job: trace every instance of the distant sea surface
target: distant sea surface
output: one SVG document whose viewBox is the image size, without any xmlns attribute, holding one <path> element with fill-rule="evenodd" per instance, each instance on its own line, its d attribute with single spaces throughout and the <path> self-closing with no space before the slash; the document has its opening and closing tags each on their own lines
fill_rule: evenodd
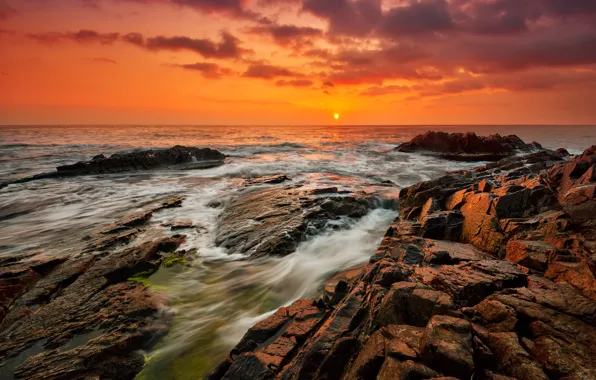
<svg viewBox="0 0 596 380">
<path fill-rule="evenodd" d="M 449 171 L 475 166 L 481 163 L 458 163 L 415 154 L 404 154 L 393 150 L 398 144 L 429 130 L 452 132 L 475 132 L 479 135 L 516 134 L 526 142 L 537 141 L 550 150 L 562 147 L 575 154 L 596 143 L 596 127 L 584 126 L 220 126 L 106 126 L 0 126 L 0 183 L 52 170 L 59 166 L 89 159 L 98 154 L 108 155 L 152 148 L 163 148 L 179 145 L 215 148 L 228 155 L 225 165 L 207 170 L 140 172 L 44 180 L 9 186 L 0 190 L 0 255 L 30 252 L 66 255 L 76 255 L 85 244 L 84 236 L 163 197 L 177 195 L 186 197 L 182 208 L 161 211 L 153 217 L 147 230 L 137 243 L 173 233 L 162 223 L 176 219 L 189 219 L 202 228 L 190 231 L 184 249 L 197 248 L 191 267 L 162 279 L 160 289 L 171 297 L 175 317 L 174 330 L 148 355 L 151 359 L 140 377 L 147 379 L 182 379 L 199 378 L 210 371 L 238 341 L 250 326 L 283 305 L 299 298 L 316 294 L 323 280 L 332 273 L 364 263 L 374 252 L 397 211 L 378 207 L 359 220 L 345 219 L 342 229 L 326 231 L 299 245 L 295 253 L 285 257 L 253 261 L 227 253 L 225 249 L 215 245 L 215 231 L 220 208 L 208 207 L 209 202 L 234 195 L 245 178 L 282 173 L 307 186 L 334 186 L 355 190 L 390 180 L 396 185 L 395 189 L 437 177 Z"/>
</svg>

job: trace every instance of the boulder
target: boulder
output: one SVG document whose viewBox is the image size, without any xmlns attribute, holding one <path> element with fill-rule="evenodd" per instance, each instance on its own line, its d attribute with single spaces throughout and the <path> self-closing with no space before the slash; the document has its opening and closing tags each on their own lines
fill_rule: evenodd
<svg viewBox="0 0 596 380">
<path fill-rule="evenodd" d="M 365 215 L 374 205 L 374 196 L 369 194 L 353 193 L 336 194 L 331 196 L 312 189 L 304 189 L 297 185 L 250 188 L 240 191 L 226 204 L 217 224 L 216 244 L 226 248 L 231 253 L 243 253 L 255 258 L 271 255 L 282 256 L 292 253 L 300 243 L 309 236 L 317 234 L 324 228 L 336 228 L 328 223 L 343 216 L 359 218 Z"/>
<path fill-rule="evenodd" d="M 534 150 L 543 149 L 537 143 L 531 146 L 526 145 L 519 137 L 514 135 L 506 136 L 494 135 L 486 137 L 478 136 L 474 133 L 457 133 L 435 132 L 430 131 L 415 137 L 410 141 L 399 145 L 395 150 L 408 153 L 421 152 L 427 154 L 435 155 L 445 159 L 460 161 L 497 161 L 506 157 L 519 153 L 528 153 Z"/>
</svg>

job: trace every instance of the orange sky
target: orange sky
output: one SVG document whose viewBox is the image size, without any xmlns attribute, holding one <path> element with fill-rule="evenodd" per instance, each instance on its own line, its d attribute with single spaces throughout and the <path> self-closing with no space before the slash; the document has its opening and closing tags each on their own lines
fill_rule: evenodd
<svg viewBox="0 0 596 380">
<path fill-rule="evenodd" d="M 579 0 L 155 0 L 0 0 L 0 124 L 333 124 L 333 113 L 340 113 L 340 124 L 596 124 L 596 2 Z"/>
</svg>

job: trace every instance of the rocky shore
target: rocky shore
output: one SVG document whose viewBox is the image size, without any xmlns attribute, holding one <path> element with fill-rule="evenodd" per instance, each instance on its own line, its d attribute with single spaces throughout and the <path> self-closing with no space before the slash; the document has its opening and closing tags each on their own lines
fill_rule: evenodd
<svg viewBox="0 0 596 380">
<path fill-rule="evenodd" d="M 596 278 L 596 145 L 577 157 L 569 157 L 566 151 L 542 150 L 520 156 L 513 156 L 475 169 L 454 173 L 401 190 L 399 201 L 400 215 L 391 226 L 376 253 L 357 276 L 338 280 L 334 288 L 315 300 L 299 300 L 252 327 L 209 378 L 214 379 L 483 379 L 487 380 L 596 379 Z"/>
<path fill-rule="evenodd" d="M 332 277 L 318 299 L 300 299 L 253 326 L 211 375 L 209 379 L 462 379 L 487 380 L 596 379 L 596 243 L 596 145 L 573 157 L 564 150 L 543 150 L 538 143 L 526 144 L 515 136 L 483 138 L 472 134 L 446 135 L 447 146 L 428 145 L 423 141 L 439 141 L 441 135 L 429 133 L 399 147 L 403 152 L 424 145 L 424 151 L 466 160 L 492 157 L 500 160 L 401 189 L 397 202 L 390 194 L 396 189 L 381 183 L 366 190 L 315 186 L 280 175 L 247 179 L 225 197 L 207 205 L 222 210 L 214 227 L 216 245 L 248 261 L 291 254 L 299 244 L 324 231 L 340 228 L 342 218 L 358 219 L 380 205 L 398 208 L 400 212 L 367 265 Z M 188 229 L 197 228 L 192 221 L 177 219 L 159 225 L 168 229 L 164 236 L 153 235 L 147 227 L 160 212 L 174 208 L 184 217 L 184 198 L 167 196 L 87 235 L 80 249 L 58 257 L 40 253 L 0 257 L 0 379 L 133 379 L 147 363 L 143 353 L 150 349 L 172 328 L 169 299 L 148 286 L 152 276 L 165 268 L 192 260 L 194 252 L 183 249 Z M 176 146 L 170 150 L 106 158 L 100 157 L 56 171 L 77 175 L 163 168 L 213 161 L 223 163 L 223 153 Z"/>
</svg>

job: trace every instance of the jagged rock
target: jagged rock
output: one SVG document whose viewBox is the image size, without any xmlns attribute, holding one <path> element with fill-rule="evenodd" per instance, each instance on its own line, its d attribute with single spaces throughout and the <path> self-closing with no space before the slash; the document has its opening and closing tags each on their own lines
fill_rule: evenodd
<svg viewBox="0 0 596 380">
<path fill-rule="evenodd" d="M 556 248 L 549 243 L 537 241 L 528 241 L 512 240 L 507 243 L 506 253 L 506 257 L 510 262 L 524 266 L 535 270 L 544 272 L 547 268 L 549 262 L 549 258 L 556 254 Z"/>
<path fill-rule="evenodd" d="M 150 273 L 157 270 L 162 260 L 161 252 L 172 252 L 183 242 L 184 236 L 175 236 L 146 243 L 108 255 L 101 259 L 90 256 L 67 260 L 61 259 L 59 266 L 42 265 L 39 279 L 22 294 L 13 300 L 0 331 L 0 354 L 5 360 L 0 370 L 0 377 L 5 378 L 11 377 L 33 379 L 98 377 L 119 378 L 132 378 L 143 368 L 144 360 L 138 350 L 146 347 L 156 336 L 167 331 L 168 322 L 165 315 L 157 313 L 164 307 L 164 300 L 139 283 L 127 281 L 129 277 L 142 272 Z M 45 349 L 42 353 L 37 353 L 39 348 Z M 30 268 L 39 268 L 39 263 Z"/>
<path fill-rule="evenodd" d="M 406 324 L 423 327 L 427 324 L 431 317 L 437 314 L 450 314 L 456 309 L 452 299 L 449 295 L 426 286 L 409 282 L 398 282 L 393 285 L 381 303 L 376 321 L 381 326 L 386 326 L 394 324 Z"/>
<path fill-rule="evenodd" d="M 423 379 L 427 379 L 434 378 L 439 375 L 437 372 L 419 363 L 416 363 L 410 360 L 403 362 L 393 358 L 388 358 L 381 368 L 377 378 L 379 380 L 400 380 Z"/>
<path fill-rule="evenodd" d="M 245 190 L 227 204 L 219 219 L 215 243 L 226 248 L 231 252 L 246 254 L 254 258 L 270 255 L 282 256 L 293 252 L 299 243 L 308 236 L 316 234 L 330 222 L 343 216 L 363 217 L 373 205 L 373 198 L 369 195 L 353 193 L 330 196 L 317 194 L 311 190 L 289 185 Z"/>
<path fill-rule="evenodd" d="M 487 344 L 498 360 L 500 367 L 504 370 L 506 374 L 520 380 L 545 380 L 549 379 L 540 366 L 524 349 L 520 344 L 517 334 L 505 332 L 503 333 L 490 333 Z"/>
<path fill-rule="evenodd" d="M 442 315 L 436 315 L 429 321 L 421 341 L 422 350 L 421 355 L 426 364 L 436 369 L 444 374 L 464 379 L 469 378 L 472 373 L 474 366 L 473 356 L 472 333 L 471 326 L 469 322 L 465 320 Z"/>
<path fill-rule="evenodd" d="M 486 137 L 478 136 L 474 133 L 458 133 L 432 132 L 432 131 L 415 137 L 410 141 L 399 145 L 396 150 L 407 153 L 420 152 L 436 155 L 442 158 L 459 161 L 496 161 L 508 156 L 518 153 L 528 153 L 533 150 L 542 149 L 537 145 L 528 146 L 519 137 L 512 135 L 503 137 L 498 134 Z"/>
<path fill-rule="evenodd" d="M 317 304 L 324 315 L 303 340 L 297 339 L 282 361 L 262 373 L 274 379 L 464 379 L 503 380 L 596 379 L 596 293 L 595 214 L 591 208 L 596 150 L 595 145 L 579 156 L 564 159 L 565 153 L 545 150 L 508 158 L 473 169 L 459 172 L 401 189 L 399 199 L 400 215 L 389 228 L 376 252 L 359 274 L 341 283 L 341 289 Z M 439 229 L 447 215 L 459 215 L 462 233 L 450 235 Z M 263 324 L 291 326 L 291 321 L 273 315 Z M 262 348 L 258 344 L 247 346 L 246 357 L 257 356 Z M 215 373 L 214 379 L 227 378 L 225 368 Z"/>
</svg>

